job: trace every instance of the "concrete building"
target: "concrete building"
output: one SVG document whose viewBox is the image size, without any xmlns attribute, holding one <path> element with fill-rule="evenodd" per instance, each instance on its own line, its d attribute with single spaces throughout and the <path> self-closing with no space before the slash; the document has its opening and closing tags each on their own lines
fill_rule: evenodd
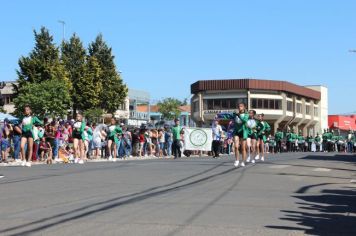
<svg viewBox="0 0 356 236">
<path fill-rule="evenodd" d="M 114 114 L 115 118 L 122 120 L 125 124 L 132 126 L 140 126 L 140 125 L 148 123 L 150 120 L 149 111 L 145 112 L 140 111 L 136 108 L 141 105 L 144 105 L 149 106 L 150 102 L 150 95 L 148 92 L 140 90 L 129 89 L 128 93 L 128 97 L 125 100 L 125 101 L 120 107 Z"/>
<path fill-rule="evenodd" d="M 345 136 L 351 131 L 355 132 L 356 130 L 356 114 L 351 114 L 349 115 L 329 115 L 328 118 L 328 128 L 331 130 L 337 131 L 340 135 L 345 135 Z"/>
<path fill-rule="evenodd" d="M 191 85 L 191 92 L 193 96 L 191 100 L 192 108 L 192 117 L 198 126 L 209 126 L 217 113 L 222 112 L 231 112 L 236 111 L 238 103 L 243 102 L 247 105 L 248 109 L 254 109 L 258 113 L 265 113 L 265 119 L 271 126 L 274 132 L 279 128 L 286 130 L 291 127 L 297 132 L 302 131 L 304 135 L 320 133 L 323 129 L 328 127 L 328 99 L 327 88 L 323 86 L 301 86 L 284 81 L 263 80 L 249 79 L 236 79 L 234 80 L 213 80 L 197 81 Z"/>
<path fill-rule="evenodd" d="M 17 82 L 15 81 L 6 81 L 0 83 L 0 99 L 1 99 L 0 103 L 2 104 L 3 108 L 6 112 L 7 113 L 13 113 L 15 110 L 15 106 L 13 102 L 14 95 L 15 93 L 14 89 L 13 84 L 17 85 Z"/>
<path fill-rule="evenodd" d="M 137 110 L 141 112 L 149 112 L 150 120 L 150 124 L 154 125 L 152 126 L 163 124 L 173 125 L 174 124 L 173 120 L 163 120 L 162 114 L 159 111 L 159 109 L 157 105 L 151 105 L 149 109 L 147 105 L 139 105 L 138 107 L 137 105 Z M 183 126 L 191 127 L 195 127 L 195 123 L 191 118 L 191 106 L 189 105 L 179 106 L 180 113 L 179 117 L 180 123 Z"/>
</svg>

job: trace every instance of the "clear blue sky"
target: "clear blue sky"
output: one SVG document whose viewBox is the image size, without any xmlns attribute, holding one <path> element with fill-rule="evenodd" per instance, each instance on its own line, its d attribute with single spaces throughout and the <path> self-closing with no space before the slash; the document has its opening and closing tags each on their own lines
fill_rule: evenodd
<svg viewBox="0 0 356 236">
<path fill-rule="evenodd" d="M 130 88 L 143 89 L 149 91 L 154 99 L 172 96 L 183 99 L 190 96 L 190 84 L 197 80 L 212 79 L 251 78 L 281 80 L 286 80 L 300 85 L 323 84 L 329 88 L 329 113 L 342 113 L 356 111 L 356 54 L 349 53 L 348 49 L 356 49 L 356 0 L 298 0 L 292 1 L 278 0 L 230 0 L 175 0 L 125 0 L 109 1 L 71 0 L 52 1 L 44 0 L 2 1 L 0 11 L 1 36 L 0 41 L 0 80 L 13 80 L 17 78 L 15 72 L 20 55 L 27 55 L 34 44 L 32 30 L 45 25 L 55 37 L 56 44 L 60 42 L 62 36 L 61 25 L 57 22 L 60 18 L 67 23 L 66 34 L 67 38 L 75 31 L 87 45 L 100 31 L 113 50 L 118 68 L 123 72 L 123 78 Z"/>
</svg>

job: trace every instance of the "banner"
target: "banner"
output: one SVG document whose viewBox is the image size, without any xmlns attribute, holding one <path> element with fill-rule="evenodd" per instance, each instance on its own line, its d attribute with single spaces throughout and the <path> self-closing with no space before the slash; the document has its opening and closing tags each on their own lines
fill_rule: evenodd
<svg viewBox="0 0 356 236">
<path fill-rule="evenodd" d="M 211 151 L 212 141 L 212 129 L 210 128 L 185 128 L 184 131 L 184 140 L 185 150 L 190 150 Z"/>
</svg>

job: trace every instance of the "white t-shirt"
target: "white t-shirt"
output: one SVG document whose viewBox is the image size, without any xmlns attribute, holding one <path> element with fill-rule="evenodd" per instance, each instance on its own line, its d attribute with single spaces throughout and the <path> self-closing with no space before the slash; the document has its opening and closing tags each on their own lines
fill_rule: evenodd
<svg viewBox="0 0 356 236">
<path fill-rule="evenodd" d="M 212 130 L 213 136 L 213 140 L 217 140 L 219 141 L 221 139 L 222 127 L 219 125 L 214 126 L 213 124 Z"/>
</svg>

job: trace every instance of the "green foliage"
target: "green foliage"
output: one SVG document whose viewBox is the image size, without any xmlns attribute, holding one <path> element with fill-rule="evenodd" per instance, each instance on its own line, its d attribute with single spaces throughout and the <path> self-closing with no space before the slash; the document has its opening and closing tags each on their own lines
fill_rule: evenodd
<svg viewBox="0 0 356 236">
<path fill-rule="evenodd" d="M 67 114 L 71 104 L 71 100 L 69 92 L 66 85 L 65 81 L 53 79 L 53 80 L 44 81 L 40 83 L 29 83 L 22 86 L 19 90 L 19 94 L 14 100 L 16 110 L 15 115 L 21 115 L 24 107 L 27 104 L 31 105 L 32 113 L 40 117 L 43 117 L 47 115 L 50 115 L 54 117 L 62 117 Z"/>
<path fill-rule="evenodd" d="M 83 45 L 79 37 L 74 33 L 68 42 L 62 42 L 61 49 L 62 54 L 61 55 L 61 59 L 68 74 L 69 79 L 72 84 L 71 97 L 72 99 L 74 114 L 78 108 L 79 109 L 82 110 L 84 106 L 81 103 L 81 93 L 87 88 L 82 86 L 86 78 L 86 50 Z"/>
<path fill-rule="evenodd" d="M 165 98 L 157 104 L 159 109 L 159 111 L 162 115 L 164 119 L 169 120 L 179 117 L 180 113 L 179 106 L 180 108 L 181 102 L 181 101 L 177 99 L 173 98 Z"/>
<path fill-rule="evenodd" d="M 101 33 L 97 36 L 95 41 L 90 44 L 88 50 L 88 54 L 80 39 L 77 35 L 73 34 L 69 41 L 61 44 L 61 52 L 53 42 L 53 37 L 46 28 L 42 27 L 39 32 L 34 31 L 35 41 L 35 46 L 28 56 L 19 58 L 19 69 L 17 72 L 19 85 L 15 87 L 15 91 L 18 96 L 15 103 L 17 108 L 16 114 L 22 113 L 22 109 L 25 104 L 29 104 L 37 115 L 42 115 L 47 114 L 55 116 L 67 113 L 68 104 L 72 104 L 73 114 L 78 110 L 89 111 L 88 116 L 94 110 L 104 110 L 107 112 L 114 113 L 124 101 L 127 96 L 127 88 L 116 69 L 111 49 L 103 39 Z M 57 99 L 64 101 L 59 105 Z M 41 91 L 42 88 L 47 91 Z"/>
<path fill-rule="evenodd" d="M 91 121 L 92 122 L 100 119 L 103 114 L 103 110 L 99 108 L 92 108 L 94 109 L 89 109 L 87 110 L 83 113 L 87 120 Z"/>
<path fill-rule="evenodd" d="M 42 27 L 39 33 L 34 30 L 35 42 L 35 48 L 31 51 L 27 57 L 22 56 L 19 60 L 19 70 L 17 70 L 19 86 L 20 87 L 28 83 L 40 83 L 47 80 L 56 79 L 68 81 L 65 70 L 63 66 L 60 61 L 59 54 L 59 49 L 55 46 L 53 42 L 53 37 L 49 33 L 49 32 L 46 28 Z"/>
<path fill-rule="evenodd" d="M 112 54 L 112 50 L 106 43 L 103 39 L 102 35 L 100 33 L 96 38 L 94 42 L 89 45 L 89 60 L 92 58 L 96 58 L 98 62 L 102 72 L 100 75 L 99 80 L 103 86 L 100 96 L 101 100 L 100 107 L 110 113 L 114 113 L 124 101 L 127 96 L 128 91 L 127 87 L 123 82 L 120 75 L 116 70 L 116 67 L 114 61 L 114 57 Z"/>
</svg>

